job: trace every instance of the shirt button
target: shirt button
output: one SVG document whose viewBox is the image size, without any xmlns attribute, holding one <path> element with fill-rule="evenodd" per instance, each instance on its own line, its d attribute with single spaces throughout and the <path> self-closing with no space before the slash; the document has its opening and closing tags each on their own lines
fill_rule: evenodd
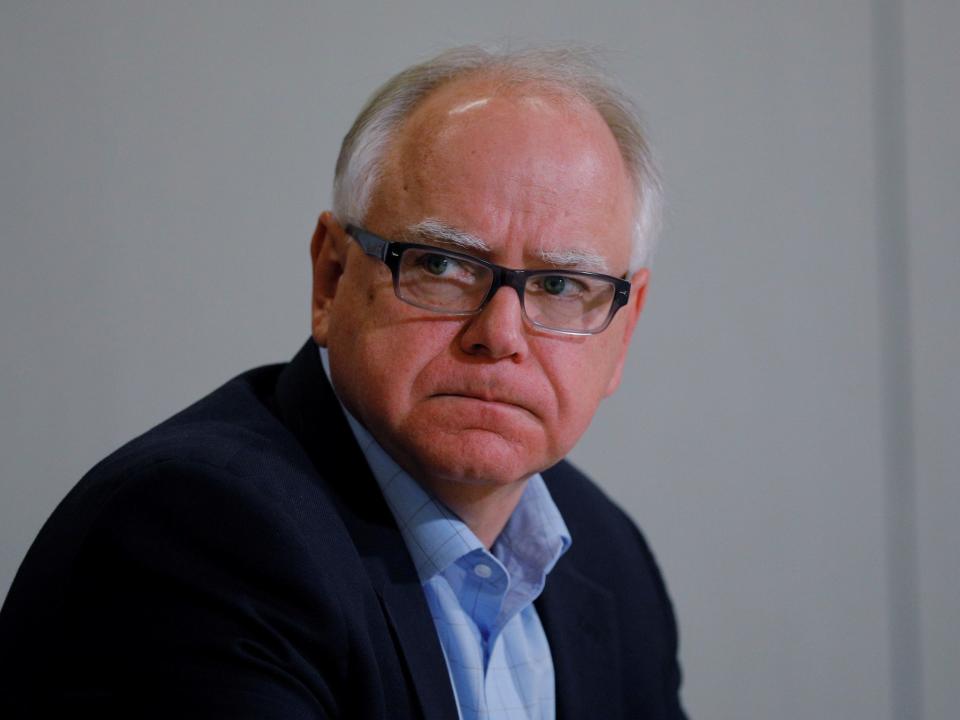
<svg viewBox="0 0 960 720">
<path fill-rule="evenodd" d="M 479 563 L 474 567 L 474 571 L 477 576 L 481 578 L 489 578 L 492 574 L 492 570 L 487 564 Z"/>
</svg>

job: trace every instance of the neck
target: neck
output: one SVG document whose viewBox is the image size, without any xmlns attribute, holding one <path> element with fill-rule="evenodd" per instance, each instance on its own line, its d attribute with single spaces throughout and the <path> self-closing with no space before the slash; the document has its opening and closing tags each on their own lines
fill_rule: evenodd
<svg viewBox="0 0 960 720">
<path fill-rule="evenodd" d="M 528 481 L 526 480 L 498 486 L 477 485 L 460 482 L 443 481 L 423 484 L 465 523 L 487 549 L 490 549 L 502 531 L 519 502 Z"/>
</svg>

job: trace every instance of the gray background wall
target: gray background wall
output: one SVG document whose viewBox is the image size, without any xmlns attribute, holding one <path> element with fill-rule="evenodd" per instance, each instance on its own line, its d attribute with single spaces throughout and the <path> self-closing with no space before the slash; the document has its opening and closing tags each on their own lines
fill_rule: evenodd
<svg viewBox="0 0 960 720">
<path fill-rule="evenodd" d="M 366 95 L 392 71 L 450 44 L 503 39 L 606 47 L 613 70 L 642 102 L 665 169 L 669 206 L 663 245 L 625 386 L 603 409 L 574 455 L 644 527 L 666 572 L 681 623 L 686 705 L 697 718 L 954 718 L 960 715 L 960 494 L 959 483 L 960 251 L 960 5 L 952 0 L 812 2 L 702 1 L 303 3 L 3 2 L 0 14 L 0 598 L 41 523 L 66 491 L 96 459 L 243 369 L 290 357 L 308 332 L 308 240 L 317 213 L 326 206 L 337 143 Z"/>
</svg>

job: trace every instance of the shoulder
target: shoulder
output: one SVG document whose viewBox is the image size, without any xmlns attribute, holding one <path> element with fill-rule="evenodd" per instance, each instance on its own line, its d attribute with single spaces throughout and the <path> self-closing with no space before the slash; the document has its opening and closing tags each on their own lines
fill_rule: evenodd
<svg viewBox="0 0 960 720">
<path fill-rule="evenodd" d="M 274 586 L 286 590 L 315 582 L 317 591 L 336 583 L 353 583 L 363 569 L 350 528 L 358 501 L 365 508 L 371 504 L 367 486 L 359 487 L 369 474 L 362 453 L 350 436 L 338 402 L 324 381 L 315 344 L 310 339 L 291 363 L 266 366 L 245 372 L 106 457 L 81 479 L 48 519 L 21 566 L 7 600 L 25 597 L 23 612 L 37 618 L 45 609 L 32 607 L 32 598 L 62 596 L 87 571 L 127 563 L 162 573 L 164 565 L 191 558 L 218 571 L 190 577 L 199 586 L 238 582 L 237 593 L 264 587 L 263 578 L 276 580 Z M 354 488 L 361 500 L 346 496 L 344 487 Z M 220 574 L 222 567 L 236 573 Z"/>
<path fill-rule="evenodd" d="M 588 583 L 610 599 L 614 617 L 606 618 L 613 622 L 620 642 L 618 657 L 622 676 L 621 686 L 629 690 L 624 707 L 631 706 L 630 717 L 684 717 L 679 701 L 681 674 L 677 660 L 678 638 L 676 620 L 663 578 L 648 543 L 633 521 L 588 478 L 568 462 L 563 461 L 543 474 L 549 489 L 570 531 L 573 542 L 569 550 L 558 563 L 554 571 Z M 611 654 L 611 667 L 617 666 Z"/>
<path fill-rule="evenodd" d="M 574 545 L 584 545 L 591 549 L 632 552 L 647 545 L 635 522 L 587 476 L 572 464 L 565 460 L 542 473 L 548 488 L 574 539 Z"/>
<path fill-rule="evenodd" d="M 271 389 L 282 366 L 268 366 L 243 373 L 155 427 L 130 441 L 96 465 L 80 484 L 95 482 L 109 476 L 129 475 L 154 464 L 171 461 L 197 464 L 217 468 L 235 466 L 239 455 L 270 454 L 271 450 L 286 449 L 284 441 L 289 435 L 268 406 Z"/>
<path fill-rule="evenodd" d="M 182 580 L 181 587 L 225 589 L 239 598 L 250 587 L 271 588 L 316 585 L 309 594 L 316 594 L 339 576 L 336 568 L 359 568 L 359 559 L 323 480 L 302 448 L 270 409 L 270 396 L 280 365 L 246 372 L 181 412 L 118 449 L 84 476 L 48 519 L 22 565 L 7 601 L 11 606 L 24 597 L 23 615 L 43 623 L 43 614 L 59 612 L 50 599 L 93 588 L 91 578 L 97 578 L 101 589 L 116 586 L 122 575 L 142 578 L 144 588 L 165 578 Z"/>
<path fill-rule="evenodd" d="M 311 534 L 342 530 L 323 483 L 305 451 L 271 409 L 271 393 L 281 366 L 270 366 L 243 373 L 176 415 L 120 448 L 93 468 L 78 484 L 55 514 L 84 518 L 92 528 L 135 522 L 165 512 L 177 533 L 211 526 L 240 547 L 257 546 L 268 550 L 272 540 L 283 538 L 287 542 L 311 543 Z M 129 529 L 144 537 L 151 526 L 133 525 Z M 310 522 L 302 522 L 308 512 Z"/>
<path fill-rule="evenodd" d="M 342 676 L 352 626 L 369 624 L 377 605 L 360 581 L 364 567 L 322 479 L 301 447 L 269 409 L 269 390 L 277 377 L 276 367 L 248 372 L 124 446 L 93 468 L 60 504 L 28 553 L 0 616 L 0 644 L 8 645 L 0 656 L 0 669 L 15 659 L 29 683 L 36 680 L 42 667 L 66 683 L 66 667 L 89 668 L 69 682 L 95 689 L 106 683 L 111 694 L 124 682 L 148 684 L 150 672 L 167 681 L 184 662 L 215 674 L 219 663 L 235 667 L 236 684 L 260 687 L 265 681 L 256 667 L 274 665 L 287 669 L 276 685 L 306 685 L 322 701 L 327 681 Z M 252 665 L 246 657 L 252 647 L 260 659 Z M 271 698 L 288 692 L 271 686 Z M 125 667 L 119 658 L 138 660 Z"/>
<path fill-rule="evenodd" d="M 648 542 L 633 520 L 588 477 L 568 461 L 562 461 L 542 474 L 571 534 L 572 545 L 558 566 L 582 575 L 633 607 L 644 605 L 654 608 L 671 631 L 674 624 L 672 607 L 661 572 Z"/>
</svg>

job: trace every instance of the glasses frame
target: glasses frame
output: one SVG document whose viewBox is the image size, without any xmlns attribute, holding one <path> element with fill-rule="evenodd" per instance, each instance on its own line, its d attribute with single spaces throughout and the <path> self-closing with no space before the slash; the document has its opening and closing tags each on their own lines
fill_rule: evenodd
<svg viewBox="0 0 960 720">
<path fill-rule="evenodd" d="M 385 263 L 391 271 L 395 295 L 403 302 L 428 311 L 454 316 L 469 316 L 479 314 L 500 288 L 506 286 L 514 289 L 518 295 L 523 316 L 531 325 L 552 332 L 568 335 L 584 336 L 598 334 L 606 329 L 619 309 L 626 305 L 630 297 L 631 283 L 625 279 L 588 271 L 548 269 L 510 269 L 471 255 L 436 246 L 414 243 L 391 241 L 353 224 L 347 224 L 344 229 L 349 236 L 354 239 L 365 253 Z M 493 275 L 491 285 L 487 293 L 476 309 L 467 311 L 450 311 L 421 305 L 402 296 L 400 286 L 400 271 L 402 254 L 409 249 L 439 252 L 454 258 L 478 264 L 489 269 Z M 587 331 L 579 331 L 554 328 L 533 320 L 526 312 L 524 298 L 526 282 L 530 277 L 556 275 L 559 274 L 600 279 L 611 283 L 615 288 L 608 315 L 600 327 Z"/>
</svg>

